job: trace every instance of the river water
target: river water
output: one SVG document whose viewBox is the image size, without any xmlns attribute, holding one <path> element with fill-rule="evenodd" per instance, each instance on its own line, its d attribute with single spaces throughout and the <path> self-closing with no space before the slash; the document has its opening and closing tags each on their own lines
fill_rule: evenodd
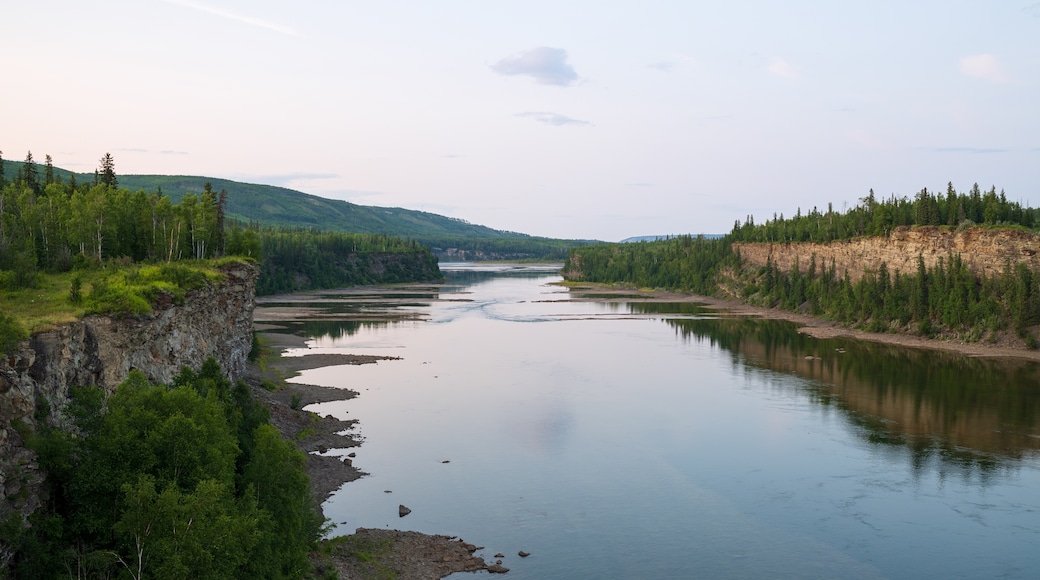
<svg viewBox="0 0 1040 580">
<path fill-rule="evenodd" d="M 987 360 L 842 340 L 817 340 L 798 334 L 792 324 L 729 316 L 688 303 L 647 302 L 637 299 L 583 300 L 553 283 L 561 278 L 547 268 L 441 265 L 450 278 L 446 286 L 406 288 L 393 293 L 326 295 L 328 312 L 339 320 L 297 325 L 313 338 L 309 352 L 391 355 L 402 359 L 305 371 L 296 381 L 359 390 L 359 398 L 307 407 L 319 413 L 360 420 L 357 432 L 365 439 L 353 463 L 370 475 L 344 486 L 323 507 L 341 534 L 359 527 L 394 528 L 455 535 L 485 546 L 485 558 L 502 551 L 509 578 L 923 578 L 1036 577 L 1040 572 L 1040 370 L 1032 363 Z M 413 511 L 399 519 L 399 503 Z"/>
</svg>

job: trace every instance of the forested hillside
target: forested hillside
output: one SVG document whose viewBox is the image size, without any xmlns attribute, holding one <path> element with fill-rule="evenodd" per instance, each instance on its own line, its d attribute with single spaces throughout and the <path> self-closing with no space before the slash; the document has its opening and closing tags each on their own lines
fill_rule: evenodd
<svg viewBox="0 0 1040 580">
<path fill-rule="evenodd" d="M 952 252 L 929 267 L 919 256 L 915 271 L 893 273 L 884 262 L 855 281 L 832 263 L 818 262 L 815 255 L 785 271 L 769 260 L 762 266 L 747 265 L 733 249 L 734 242 L 770 242 L 774 243 L 829 242 L 860 236 L 875 236 L 886 239 L 894 228 L 922 226 L 962 229 L 980 227 L 1031 230 L 1040 220 L 1039 211 L 1008 200 L 1003 192 L 981 192 L 976 184 L 968 194 L 958 194 L 951 185 L 942 197 L 923 190 L 913 199 L 895 197 L 878 202 L 872 193 L 848 211 L 811 212 L 786 219 L 779 215 L 757 226 L 751 216 L 735 224 L 733 232 L 718 241 L 686 236 L 668 240 L 615 245 L 597 245 L 573 249 L 563 270 L 566 277 L 588 281 L 632 284 L 640 287 L 665 288 L 727 298 L 735 298 L 757 305 L 802 311 L 868 330 L 902 332 L 959 338 L 967 341 L 994 340 L 1011 332 L 1033 348 L 1037 347 L 1036 327 L 1040 322 L 1040 274 L 1026 264 L 1008 260 L 999 274 L 987 276 L 970 270 L 960 255 Z"/>
<path fill-rule="evenodd" d="M 388 235 L 408 238 L 429 246 L 436 254 L 457 259 L 539 259 L 562 260 L 569 248 L 589 242 L 584 240 L 557 240 L 495 229 L 432 213 L 407 209 L 359 205 L 344 201 L 328 199 L 281 187 L 245 183 L 223 179 L 197 176 L 119 175 L 119 185 L 131 191 L 159 192 L 167 196 L 176 204 L 186 195 L 201 196 L 208 184 L 213 191 L 227 192 L 226 217 L 242 222 L 266 226 L 315 229 L 326 231 Z M 58 181 L 93 184 L 96 176 L 92 174 L 74 173 L 51 165 L 50 174 Z M 2 162 L 10 181 L 22 169 L 24 162 Z"/>
<path fill-rule="evenodd" d="M 4 170 L 0 175 L 0 350 L 7 352 L 31 331 L 90 313 L 111 314 L 143 314 L 164 297 L 183 298 L 184 293 L 219 276 L 210 260 L 235 255 L 261 262 L 260 292 L 272 293 L 357 284 L 439 280 L 437 261 L 428 248 L 416 242 L 386 235 L 324 232 L 315 228 L 280 228 L 240 222 L 228 217 L 228 194 L 206 182 L 199 193 L 182 193 L 176 202 L 163 192 L 126 189 L 110 155 L 102 157 L 98 171 L 87 181 L 53 167 L 48 156 L 41 168 L 29 154 L 21 164 L 0 163 Z"/>
</svg>

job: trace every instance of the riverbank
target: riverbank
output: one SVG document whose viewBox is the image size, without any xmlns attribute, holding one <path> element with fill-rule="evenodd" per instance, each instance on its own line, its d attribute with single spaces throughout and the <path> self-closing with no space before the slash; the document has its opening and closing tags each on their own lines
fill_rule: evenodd
<svg viewBox="0 0 1040 580">
<path fill-rule="evenodd" d="M 967 342 L 902 334 L 869 332 L 845 327 L 831 321 L 805 314 L 773 308 L 767 308 L 748 305 L 738 301 L 660 290 L 649 290 L 606 284 L 578 282 L 561 283 L 571 291 L 572 300 L 619 301 L 686 302 L 703 304 L 731 315 L 750 316 L 766 319 L 790 321 L 798 325 L 801 333 L 820 339 L 843 337 L 910 348 L 937 350 L 956 353 L 972 357 L 1015 358 L 1040 362 L 1040 350 L 1030 350 L 1022 346 L 1015 346 L 1008 341 L 993 343 Z"/>
<path fill-rule="evenodd" d="M 343 485 L 367 475 L 352 464 L 352 452 L 344 456 L 326 455 L 329 450 L 345 450 L 362 445 L 362 438 L 351 433 L 358 420 L 340 420 L 330 415 L 323 417 L 302 408 L 313 403 L 348 400 L 358 396 L 357 391 L 285 381 L 305 370 L 337 365 L 373 364 L 381 360 L 394 360 L 399 357 L 343 354 L 304 354 L 300 356 L 283 356 L 288 349 L 307 349 L 306 338 L 287 333 L 277 325 L 257 323 L 256 328 L 265 351 L 259 362 L 248 364 L 245 378 L 256 398 L 264 402 L 271 414 L 271 422 L 286 439 L 293 441 L 307 456 L 307 470 L 313 495 L 319 506 Z M 319 575 L 335 570 L 336 577 L 342 580 L 362 580 L 391 577 L 425 580 L 436 580 L 458 572 L 487 571 L 491 573 L 503 573 L 509 571 L 498 563 L 489 564 L 474 552 L 483 549 L 453 537 L 408 531 L 359 529 L 352 534 L 325 541 L 321 551 L 312 555 L 312 563 Z M 332 522 L 343 526 L 348 522 Z"/>
</svg>

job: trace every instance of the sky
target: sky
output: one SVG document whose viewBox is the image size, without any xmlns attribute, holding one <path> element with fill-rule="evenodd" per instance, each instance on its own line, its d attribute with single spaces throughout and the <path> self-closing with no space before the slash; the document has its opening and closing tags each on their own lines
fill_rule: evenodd
<svg viewBox="0 0 1040 580">
<path fill-rule="evenodd" d="M 737 220 L 852 205 L 873 189 L 878 197 L 911 197 L 923 188 L 966 192 L 974 183 L 1005 190 L 1009 199 L 1040 207 L 1040 3 L 1033 0 L 770 1 L 452 0 L 426 1 L 354 0 L 36 0 L 6 3 L 0 10 L 0 147 L 6 160 L 23 160 L 27 151 L 74 171 L 93 171 L 106 151 L 114 156 L 117 174 L 190 174 L 277 185 L 353 203 L 424 210 L 501 229 L 543 236 L 614 241 L 637 235 L 727 232 Z"/>
</svg>

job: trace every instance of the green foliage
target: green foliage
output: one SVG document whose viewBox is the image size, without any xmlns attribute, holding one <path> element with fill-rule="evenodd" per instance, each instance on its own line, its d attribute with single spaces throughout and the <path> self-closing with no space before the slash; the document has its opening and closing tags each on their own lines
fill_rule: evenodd
<svg viewBox="0 0 1040 580">
<path fill-rule="evenodd" d="M 507 231 L 497 230 L 458 219 L 416 210 L 358 205 L 338 200 L 332 200 L 281 187 L 245 183 L 207 177 L 144 175 L 120 176 L 120 184 L 133 190 L 155 191 L 159 189 L 169 192 L 173 201 L 179 201 L 184 194 L 202 194 L 208 182 L 213 190 L 226 190 L 228 194 L 226 215 L 230 219 L 267 226 L 315 228 L 328 231 L 386 235 L 410 238 L 424 244 L 445 248 L 453 247 L 469 250 L 478 248 L 467 244 L 470 239 L 479 242 L 494 240 L 525 242 L 542 240 L 547 246 L 563 244 L 568 248 L 583 242 L 571 240 L 550 240 Z M 528 246 L 510 252 L 532 254 L 545 249 Z M 565 254 L 554 249 L 559 259 Z M 534 257 L 545 257 L 540 253 Z"/>
<path fill-rule="evenodd" d="M 222 274 L 206 265 L 190 265 L 183 263 L 165 263 L 160 265 L 121 268 L 108 275 L 95 278 L 87 302 L 87 311 L 91 313 L 110 315 L 142 315 L 151 312 L 154 305 L 164 296 L 174 303 L 182 304 L 188 292 L 222 280 Z"/>
<path fill-rule="evenodd" d="M 28 338 L 28 334 L 22 325 L 12 316 L 4 312 L 0 312 L 0 353 L 7 355 L 11 353 L 17 348 L 20 343 Z"/>
<path fill-rule="evenodd" d="M 984 194 L 976 183 L 968 194 L 958 193 L 950 182 L 944 195 L 923 189 L 912 198 L 891 196 L 888 200 L 877 200 L 872 190 L 855 206 L 844 212 L 836 212 L 829 204 L 826 213 L 814 208 L 804 216 L 799 209 L 793 218 L 785 219 L 782 214 L 757 226 L 753 217 L 749 215 L 742 225 L 738 220 L 730 235 L 733 242 L 765 242 L 769 243 L 804 242 L 826 243 L 861 236 L 875 236 L 888 235 L 894 228 L 902 226 L 945 226 L 950 227 L 972 225 L 999 226 L 1003 228 L 1016 227 L 1030 229 L 1040 225 L 1040 209 L 1023 207 L 1020 203 L 1008 200 L 1003 190 L 998 194 L 994 186 Z"/>
<path fill-rule="evenodd" d="M 75 388 L 64 414 L 74 422 L 76 429 L 62 430 L 42 425 L 25 436 L 48 475 L 48 503 L 33 515 L 32 526 L 17 533 L 13 572 L 18 577 L 59 577 L 74 569 L 88 575 L 169 578 L 301 577 L 307 568 L 307 555 L 321 534 L 322 520 L 315 510 L 303 464 L 306 458 L 269 425 L 266 409 L 254 401 L 243 382 L 232 387 L 212 358 L 197 372 L 184 370 L 170 387 L 152 385 L 135 371 L 106 402 L 99 388 Z"/>
<path fill-rule="evenodd" d="M 442 279 L 436 259 L 427 248 L 413 241 L 382 235 L 333 233 L 314 230 L 289 230 L 263 229 L 258 232 L 262 245 L 261 276 L 257 285 L 257 294 L 265 295 L 321 288 L 332 288 L 368 284 L 382 284 Z"/>
<path fill-rule="evenodd" d="M 988 277 L 975 275 L 957 254 L 949 256 L 928 269 L 920 256 L 915 272 L 890 272 L 885 263 L 853 283 L 848 273 L 838 277 L 834 264 L 817 264 L 814 255 L 808 265 L 798 264 L 784 272 L 769 259 L 763 267 L 743 268 L 730 248 L 731 235 L 719 240 L 680 238 L 662 241 L 580 247 L 573 250 L 563 271 L 588 282 L 619 283 L 713 295 L 720 294 L 720 286 L 727 286 L 727 296 L 735 295 L 757 306 L 804 312 L 862 328 L 870 332 L 907 332 L 929 337 L 942 336 L 971 342 L 994 338 L 1011 327 L 1028 345 L 1036 340 L 1029 328 L 1040 323 L 1040 277 L 1025 264 L 1008 265 L 1001 275 Z"/>
<path fill-rule="evenodd" d="M 723 269 L 739 265 L 739 257 L 731 250 L 729 238 L 709 239 L 701 237 L 680 236 L 671 239 L 648 242 L 591 245 L 573 249 L 562 271 L 567 275 L 581 275 L 582 280 L 591 282 L 624 283 L 640 287 L 667 288 L 709 295 L 714 294 L 717 288 L 716 276 Z"/>
<path fill-rule="evenodd" d="M 82 278 L 78 273 L 72 277 L 69 294 L 69 301 L 71 304 L 78 305 L 82 302 L 83 298 L 82 293 Z"/>
<path fill-rule="evenodd" d="M 251 362 L 256 362 L 262 354 L 262 346 L 261 341 L 257 332 L 253 332 L 251 339 L 251 348 L 246 358 Z"/>
</svg>

